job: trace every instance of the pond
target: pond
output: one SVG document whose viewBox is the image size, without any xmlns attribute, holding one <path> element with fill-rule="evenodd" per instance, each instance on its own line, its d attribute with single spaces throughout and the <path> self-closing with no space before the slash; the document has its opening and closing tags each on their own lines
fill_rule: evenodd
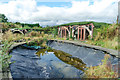
<svg viewBox="0 0 120 80">
<path fill-rule="evenodd" d="M 85 63 L 87 67 L 92 66 L 96 66 L 100 64 L 101 62 L 101 60 L 103 60 L 106 53 L 101 50 L 97 50 L 97 49 L 90 48 L 83 46 L 77 45 L 70 43 L 63 42 L 50 40 L 47 42 L 47 45 L 53 49 L 60 50 L 65 52 L 68 53 L 74 57 L 76 57 L 80 59 Z M 118 58 L 117 58 L 114 56 L 110 55 L 109 62 L 110 60 L 112 64 L 117 64 L 118 62 Z"/>
<path fill-rule="evenodd" d="M 12 55 L 11 62 L 15 62 L 14 63 L 10 65 L 10 68 L 12 76 L 14 79 L 17 78 L 53 78 L 81 78 L 83 75 L 85 68 L 91 66 L 96 66 L 100 64 L 102 59 L 104 59 L 104 57 L 105 53 L 102 51 L 89 48 L 81 46 L 79 46 L 71 44 L 52 41 L 48 41 L 47 45 L 52 48 L 48 48 L 44 47 L 45 48 L 39 47 L 35 47 L 35 51 L 34 48 L 32 51 L 31 47 L 28 48 L 24 48 L 26 47 L 22 45 L 17 47 L 13 49 L 10 53 Z M 118 58 L 111 56 L 110 60 L 112 64 L 114 64 L 118 63 Z M 28 45 L 33 47 L 32 45 Z M 34 45 L 37 46 L 39 45 Z M 38 49 L 40 50 L 37 50 Z"/>
<path fill-rule="evenodd" d="M 11 62 L 15 61 L 14 63 L 10 65 L 10 67 L 13 78 L 80 78 L 80 75 L 83 74 L 84 70 L 86 66 L 86 65 L 83 61 L 78 58 L 74 57 L 71 55 L 62 51 L 53 49 L 47 50 L 46 49 L 34 50 L 28 49 L 21 46 L 18 47 L 12 50 L 12 52 L 10 54 L 12 55 Z"/>
</svg>

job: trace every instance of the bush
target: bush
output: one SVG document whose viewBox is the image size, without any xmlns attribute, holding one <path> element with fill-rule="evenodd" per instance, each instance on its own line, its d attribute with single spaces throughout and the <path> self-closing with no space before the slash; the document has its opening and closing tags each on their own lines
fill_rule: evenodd
<svg viewBox="0 0 120 80">
<path fill-rule="evenodd" d="M 41 34 L 43 38 L 44 35 L 44 32 L 42 30 Z"/>
<path fill-rule="evenodd" d="M 109 60 L 108 62 L 108 60 L 110 57 L 107 53 L 102 61 L 102 62 L 103 63 L 98 66 L 92 67 L 92 66 L 88 68 L 87 69 L 85 72 L 85 73 L 84 77 L 87 78 L 97 78 L 95 79 L 104 78 L 118 78 L 118 73 L 113 70 L 112 67 L 112 65 Z"/>
<path fill-rule="evenodd" d="M 13 43 L 9 43 L 7 40 L 1 43 L 4 45 L 1 50 L 0 55 L 0 61 L 2 64 L 2 71 L 4 72 L 8 70 L 9 66 L 10 63 L 11 65 L 11 62 L 9 60 L 12 56 L 8 54 L 8 51 L 12 44 Z"/>
<path fill-rule="evenodd" d="M 9 30 L 10 31 L 6 31 L 4 35 L 3 33 L 3 37 L 2 35 L 3 39 L 4 40 L 10 41 L 9 42 L 13 40 L 14 36 L 12 32 Z"/>
<path fill-rule="evenodd" d="M 36 36 L 40 36 L 40 33 L 35 31 L 32 31 L 27 35 L 31 37 L 34 36 L 32 37 Z"/>
<path fill-rule="evenodd" d="M 114 24 L 104 27 L 99 28 L 94 30 L 95 31 L 94 34 L 94 40 L 90 40 L 90 38 L 87 43 L 90 44 L 100 46 L 107 48 L 118 50 L 118 30 L 119 32 L 118 28 L 119 30 L 118 25 Z M 96 33 L 98 34 L 95 34 Z"/>
</svg>

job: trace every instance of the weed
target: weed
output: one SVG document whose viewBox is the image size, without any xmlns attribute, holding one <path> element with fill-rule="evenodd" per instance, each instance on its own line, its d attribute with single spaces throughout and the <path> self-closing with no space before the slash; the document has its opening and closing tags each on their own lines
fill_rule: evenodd
<svg viewBox="0 0 120 80">
<path fill-rule="evenodd" d="M 6 40 L 7 41 L 4 41 L 2 42 L 3 46 L 1 49 L 0 56 L 0 61 L 2 64 L 2 71 L 4 72 L 8 70 L 9 66 L 10 63 L 11 65 L 11 62 L 9 60 L 12 56 L 8 54 L 9 49 L 13 43 L 11 43 Z"/>
<path fill-rule="evenodd" d="M 116 72 L 112 69 L 112 65 L 108 60 L 110 57 L 107 53 L 102 61 L 102 64 L 98 65 L 100 66 L 96 66 L 92 67 L 92 66 L 88 68 L 87 69 L 85 72 L 85 73 L 84 77 L 87 78 L 93 78 L 97 79 L 104 78 L 118 78 L 118 73 Z"/>
</svg>

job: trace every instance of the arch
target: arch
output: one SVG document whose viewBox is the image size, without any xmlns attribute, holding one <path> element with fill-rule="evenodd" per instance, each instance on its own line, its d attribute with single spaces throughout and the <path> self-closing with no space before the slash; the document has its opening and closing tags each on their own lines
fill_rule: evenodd
<svg viewBox="0 0 120 80">
<path fill-rule="evenodd" d="M 11 32 L 16 33 L 25 34 L 21 31 L 19 30 L 15 30 Z"/>
<path fill-rule="evenodd" d="M 63 26 L 63 28 L 67 30 L 70 35 L 70 32 L 67 27 Z"/>
<path fill-rule="evenodd" d="M 89 33 L 90 35 L 91 31 L 88 27 L 85 26 L 87 25 L 82 25 L 84 26 L 80 26 L 78 27 L 82 27 L 86 29 Z"/>
<path fill-rule="evenodd" d="M 88 37 L 88 35 L 90 35 L 92 39 L 92 30 L 89 29 L 89 25 L 92 25 L 90 24 L 88 25 L 76 25 L 72 26 L 72 30 L 73 28 L 72 33 L 72 37 L 75 37 L 78 38 L 79 41 L 79 36 L 77 35 L 80 34 L 81 36 L 80 40 L 86 40 L 84 39 Z M 79 30 L 77 29 L 84 30 L 80 33 L 78 32 L 78 34 L 77 34 L 74 33 L 77 31 Z M 87 35 L 86 37 L 86 33 L 87 31 Z M 88 27 L 87 28 L 87 26 L 88 26 Z M 83 32 L 84 32 L 84 33 L 83 34 Z M 78 37 L 77 37 L 77 36 L 78 36 Z"/>
<path fill-rule="evenodd" d="M 78 30 L 76 28 L 73 32 L 72 30 L 72 37 L 75 39 L 77 39 L 78 34 L 76 34 Z"/>
<path fill-rule="evenodd" d="M 68 28 L 69 26 L 61 26 L 61 28 L 59 28 L 59 32 L 61 32 L 61 37 L 62 37 L 62 31 L 65 30 L 65 35 L 67 35 L 67 31 L 70 38 L 70 32 Z M 60 33 L 59 34 L 60 34 Z"/>
<path fill-rule="evenodd" d="M 78 40 L 79 39 L 79 35 L 80 35 L 81 39 L 80 37 L 80 40 L 86 40 L 84 39 L 90 35 L 92 39 L 93 34 L 93 30 L 94 26 L 93 23 L 89 23 L 91 24 L 81 25 L 75 25 L 69 26 L 71 25 L 67 26 L 64 26 L 58 27 L 58 34 L 60 35 L 61 32 L 61 37 L 66 36 L 64 35 L 69 34 L 69 38 L 72 33 L 72 37 L 75 37 L 75 35 L 79 34 L 78 36 Z M 75 33 L 77 29 L 78 33 L 75 34 Z M 67 33 L 66 34 L 66 32 L 67 32 Z M 87 34 L 86 35 L 86 33 L 87 33 Z"/>
<path fill-rule="evenodd" d="M 24 29 L 22 30 L 23 34 L 27 33 L 29 31 L 26 29 Z"/>
<path fill-rule="evenodd" d="M 82 27 L 86 29 L 89 33 L 90 36 L 91 34 L 91 30 L 87 27 L 85 26 L 87 25 L 78 26 L 80 25 L 73 25 L 78 27 L 74 30 L 72 32 L 72 36 L 74 36 L 74 31 L 75 31 L 79 28 Z M 72 27 L 73 27 L 73 26 L 72 25 Z"/>
<path fill-rule="evenodd" d="M 74 33 L 78 28 L 78 26 L 79 25 L 73 25 L 72 28 L 75 27 L 77 27 L 77 28 L 73 29 L 72 32 L 72 37 L 74 37 Z"/>
</svg>

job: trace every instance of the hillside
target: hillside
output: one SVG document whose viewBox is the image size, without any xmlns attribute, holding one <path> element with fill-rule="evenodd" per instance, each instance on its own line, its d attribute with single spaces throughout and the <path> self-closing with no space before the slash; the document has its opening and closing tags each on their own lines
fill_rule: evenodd
<svg viewBox="0 0 120 80">
<path fill-rule="evenodd" d="M 74 22 L 65 24 L 54 26 L 56 27 L 61 26 L 65 26 L 72 25 L 70 26 L 75 25 L 83 25 L 87 24 L 92 23 L 94 24 L 95 28 L 100 28 L 101 27 L 110 25 L 110 24 L 102 22 L 98 22 L 90 21 L 86 21 L 82 22 Z"/>
</svg>

